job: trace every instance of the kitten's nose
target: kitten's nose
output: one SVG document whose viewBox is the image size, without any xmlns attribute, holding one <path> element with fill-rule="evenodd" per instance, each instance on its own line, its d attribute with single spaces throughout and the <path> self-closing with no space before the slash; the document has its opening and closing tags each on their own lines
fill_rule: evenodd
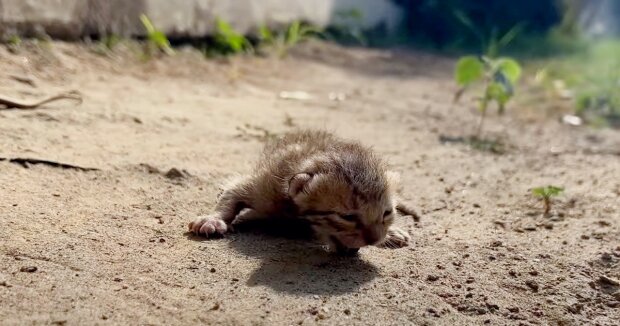
<svg viewBox="0 0 620 326">
<path fill-rule="evenodd" d="M 365 242 L 369 245 L 371 245 L 375 244 L 381 240 L 381 231 L 379 227 L 372 227 L 372 226 L 365 229 L 364 228 L 363 234 L 363 238 Z"/>
</svg>

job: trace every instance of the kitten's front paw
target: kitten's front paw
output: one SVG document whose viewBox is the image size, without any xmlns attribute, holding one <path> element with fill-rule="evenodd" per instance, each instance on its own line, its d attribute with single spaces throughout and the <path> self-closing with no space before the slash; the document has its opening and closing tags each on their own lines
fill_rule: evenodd
<svg viewBox="0 0 620 326">
<path fill-rule="evenodd" d="M 198 218 L 192 222 L 190 222 L 188 226 L 190 231 L 196 234 L 202 234 L 208 237 L 215 235 L 222 235 L 227 232 L 228 228 L 225 222 L 219 218 L 211 215 L 204 217 Z"/>
<path fill-rule="evenodd" d="M 379 246 L 386 248 L 400 248 L 408 246 L 409 240 L 410 240 L 410 236 L 407 231 L 403 230 L 399 228 L 390 228 L 385 239 Z"/>
</svg>

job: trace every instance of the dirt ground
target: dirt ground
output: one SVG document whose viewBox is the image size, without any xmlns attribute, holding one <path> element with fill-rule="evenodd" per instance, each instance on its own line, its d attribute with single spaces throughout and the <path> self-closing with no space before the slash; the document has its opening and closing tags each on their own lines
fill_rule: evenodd
<svg viewBox="0 0 620 326">
<path fill-rule="evenodd" d="M 310 42 L 284 59 L 254 57 L 207 61 L 194 51 L 182 50 L 177 56 L 141 62 L 128 50 L 106 56 L 96 54 L 86 45 L 55 43 L 37 47 L 25 45 L 15 53 L 0 48 L 0 94 L 27 100 L 76 89 L 84 95 L 84 103 L 57 102 L 33 111 L 0 110 L 0 185 L 0 324 L 239 325 L 617 325 L 620 318 L 620 189 L 620 132 L 567 126 L 539 111 L 537 104 L 513 106 L 507 116 L 491 114 L 485 126 L 485 137 L 503 141 L 503 153 L 484 152 L 454 140 L 472 133 L 478 119 L 471 103 L 453 104 L 452 60 L 420 53 L 339 48 Z M 405 198 L 423 214 L 420 224 L 406 218 L 397 221 L 414 237 L 410 247 L 400 249 L 363 248 L 357 258 L 331 256 L 313 242 L 267 235 L 258 231 L 238 232 L 216 240 L 206 240 L 186 234 L 187 222 L 213 208 L 219 182 L 233 174 L 249 171 L 265 139 L 299 127 L 323 128 L 373 146 L 402 175 Z M 551 217 L 541 217 L 542 205 L 530 195 L 530 188 L 548 184 L 566 186 L 566 193 L 557 199 Z M 97 169 L 92 171 L 7 161 L 13 158 L 41 159 Z M 281 91 L 305 91 L 310 99 L 282 99 Z"/>
</svg>

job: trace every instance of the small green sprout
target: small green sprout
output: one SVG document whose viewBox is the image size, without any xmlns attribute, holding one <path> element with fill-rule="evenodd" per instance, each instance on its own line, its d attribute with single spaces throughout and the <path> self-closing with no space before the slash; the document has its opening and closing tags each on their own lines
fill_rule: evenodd
<svg viewBox="0 0 620 326">
<path fill-rule="evenodd" d="M 544 205 L 544 215 L 548 215 L 551 209 L 551 198 L 558 196 L 564 192 L 564 188 L 550 185 L 543 187 L 539 187 L 532 189 L 532 194 L 537 197 L 542 198 Z"/>
<path fill-rule="evenodd" d="M 158 50 L 163 52 L 168 55 L 174 55 L 174 51 L 166 35 L 161 31 L 156 29 L 148 17 L 144 14 L 140 15 L 140 19 L 147 32 L 147 52 L 146 56 L 150 56 L 154 52 Z"/>
<path fill-rule="evenodd" d="M 253 49 L 249 40 L 241 34 L 235 31 L 233 27 L 225 20 L 218 18 L 216 20 L 215 43 L 214 47 L 216 51 L 223 55 L 236 54 L 243 52 L 251 52 Z"/>
<path fill-rule="evenodd" d="M 487 57 L 466 56 L 461 58 L 457 63 L 455 71 L 455 81 L 461 88 L 455 95 L 455 101 L 458 101 L 464 92 L 473 85 L 478 84 L 483 84 L 483 90 L 479 100 L 479 108 L 481 115 L 475 136 L 477 139 L 481 132 L 486 112 L 490 103 L 494 102 L 497 104 L 499 113 L 503 114 L 507 102 L 511 99 L 514 94 L 515 85 L 521 77 L 522 69 L 520 65 L 516 60 L 509 58 L 500 58 L 494 59 Z"/>
<path fill-rule="evenodd" d="M 8 38 L 7 43 L 10 46 L 17 47 L 21 45 L 22 43 L 22 39 L 17 35 L 13 35 Z"/>
<path fill-rule="evenodd" d="M 312 36 L 321 34 L 321 30 L 314 27 L 305 25 L 299 21 L 295 21 L 289 25 L 284 32 L 278 33 L 271 31 L 268 27 L 264 25 L 259 28 L 259 36 L 261 44 L 266 45 L 274 46 L 277 52 L 279 57 L 285 57 L 290 49 L 300 43 L 306 40 Z"/>
</svg>

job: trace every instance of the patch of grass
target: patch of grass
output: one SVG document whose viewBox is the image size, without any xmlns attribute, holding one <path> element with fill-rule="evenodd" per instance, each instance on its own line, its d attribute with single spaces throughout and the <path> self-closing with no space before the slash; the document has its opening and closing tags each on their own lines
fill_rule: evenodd
<svg viewBox="0 0 620 326">
<path fill-rule="evenodd" d="M 204 47 L 204 51 L 207 56 L 223 56 L 232 55 L 249 52 L 253 52 L 253 47 L 248 38 L 238 32 L 226 21 L 220 18 L 216 18 L 216 28 L 213 43 Z"/>
<path fill-rule="evenodd" d="M 165 34 L 161 31 L 155 28 L 155 27 L 150 20 L 145 14 L 141 14 L 140 19 L 147 32 L 147 40 L 145 52 L 144 54 L 147 59 L 151 57 L 158 52 L 162 52 L 168 55 L 174 55 L 175 53 L 171 45 L 169 40 Z"/>
<path fill-rule="evenodd" d="M 272 31 L 265 25 L 261 26 L 259 30 L 259 47 L 273 47 L 276 51 L 279 57 L 284 57 L 289 53 L 290 49 L 314 36 L 321 35 L 323 31 L 318 28 L 304 24 L 299 21 L 295 21 L 281 32 Z"/>
<path fill-rule="evenodd" d="M 97 42 L 94 47 L 92 51 L 97 54 L 104 56 L 109 55 L 111 51 L 112 51 L 121 43 L 123 39 L 119 35 L 113 34 L 109 34 L 107 35 L 103 35 Z"/>
<path fill-rule="evenodd" d="M 498 58 L 467 56 L 461 58 L 457 63 L 455 71 L 455 81 L 461 88 L 455 95 L 455 101 L 458 101 L 465 91 L 474 86 L 482 84 L 481 93 L 478 97 L 480 115 L 480 119 L 474 137 L 479 138 L 482 131 L 485 116 L 488 108 L 491 103 L 496 103 L 500 114 L 504 112 L 506 104 L 513 97 L 516 84 L 520 78 L 522 73 L 521 65 L 515 60 L 510 58 Z"/>
<path fill-rule="evenodd" d="M 605 126 L 620 127 L 620 40 L 601 40 L 591 42 L 584 50 L 562 58 L 556 58 L 548 63 L 544 69 L 544 75 L 539 79 L 542 85 L 548 87 L 557 87 L 561 84 L 564 89 L 565 97 L 571 98 L 577 115 L 581 116 L 586 122 L 598 126 Z"/>
<path fill-rule="evenodd" d="M 544 209 L 544 216 L 549 215 L 552 205 L 551 199 L 560 195 L 564 192 L 564 188 L 556 186 L 550 185 L 549 186 L 539 187 L 532 189 L 532 194 L 536 197 L 543 199 Z"/>
</svg>

